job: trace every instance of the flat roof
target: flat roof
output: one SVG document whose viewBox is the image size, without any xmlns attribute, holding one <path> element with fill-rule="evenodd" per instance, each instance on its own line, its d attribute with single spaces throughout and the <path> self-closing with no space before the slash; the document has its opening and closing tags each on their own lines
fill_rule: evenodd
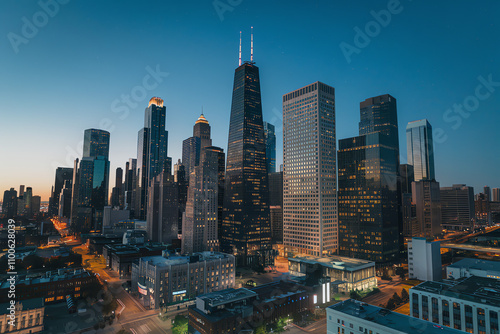
<svg viewBox="0 0 500 334">
<path fill-rule="evenodd" d="M 458 268 L 475 269 L 489 271 L 499 272 L 500 270 L 500 261 L 491 261 L 478 259 L 466 258 L 449 265 L 448 267 L 454 268 Z"/>
<path fill-rule="evenodd" d="M 199 256 L 199 261 L 195 261 L 198 262 L 207 261 L 219 259 L 227 258 L 231 255 L 229 254 L 217 252 L 208 252 L 204 252 L 194 253 L 191 255 L 172 255 L 168 257 L 164 257 L 160 255 L 153 256 L 141 257 L 142 262 L 148 262 L 152 265 L 161 267 L 166 266 L 176 265 L 189 263 L 192 257 Z"/>
<path fill-rule="evenodd" d="M 18 303 L 22 304 L 22 309 L 23 311 L 36 309 L 44 307 L 44 299 L 42 298 L 31 298 L 33 299 L 29 299 L 18 301 L 16 301 L 16 305 Z M 10 303 L 1 303 L 0 306 L 0 315 L 8 314 L 11 311 L 7 308 L 10 306 Z"/>
<path fill-rule="evenodd" d="M 359 259 L 340 256 L 321 257 L 307 256 L 300 257 L 288 258 L 289 261 L 299 262 L 303 263 L 312 264 L 319 264 L 325 267 L 341 270 L 350 271 L 355 271 L 370 267 L 375 266 L 375 262 Z"/>
<path fill-rule="evenodd" d="M 200 299 L 210 304 L 212 307 L 229 303 L 234 302 L 240 300 L 247 299 L 251 297 L 256 297 L 257 293 L 249 290 L 245 288 L 234 289 L 234 288 L 227 289 L 210 293 L 195 297 L 198 299 Z"/>
<path fill-rule="evenodd" d="M 443 280 L 443 282 L 428 281 L 411 288 L 410 291 L 421 291 L 464 300 L 471 301 L 476 303 L 493 305 L 499 308 L 500 304 L 500 280 L 492 278 L 473 276 L 469 276 L 471 277 L 454 280 Z"/>
<path fill-rule="evenodd" d="M 464 332 L 454 329 L 436 324 L 420 319 L 412 317 L 375 306 L 350 299 L 343 302 L 338 303 L 327 308 L 327 313 L 329 309 L 355 317 L 393 329 L 406 333 L 421 333 L 424 328 L 426 333 L 427 334 L 465 333 Z"/>
</svg>

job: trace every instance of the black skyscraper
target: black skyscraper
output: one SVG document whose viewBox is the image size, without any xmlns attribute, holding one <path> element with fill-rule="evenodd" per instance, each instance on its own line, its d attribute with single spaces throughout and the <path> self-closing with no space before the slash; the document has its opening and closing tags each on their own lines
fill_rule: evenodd
<svg viewBox="0 0 500 334">
<path fill-rule="evenodd" d="M 58 215 L 59 209 L 59 203 L 61 192 L 64 186 L 66 180 L 72 180 L 73 176 L 73 168 L 58 167 L 56 170 L 54 187 L 52 195 L 50 199 L 50 203 L 49 212 L 52 215 Z"/>
<path fill-rule="evenodd" d="M 346 256 L 371 260 L 382 263 L 396 261 L 399 257 L 399 247 L 402 241 L 402 227 L 399 170 L 399 148 L 397 114 L 396 99 L 387 94 L 367 99 L 360 103 L 360 115 L 359 130 L 360 136 L 341 140 L 339 141 L 338 162 L 338 176 L 339 254 Z"/>
<path fill-rule="evenodd" d="M 148 202 L 147 197 L 148 188 L 152 179 L 153 179 L 162 172 L 166 162 L 167 157 L 168 133 L 165 129 L 166 113 L 166 107 L 164 107 L 162 98 L 154 97 L 150 99 L 149 104 L 145 111 L 144 128 L 139 131 L 138 140 L 137 166 L 138 170 L 136 198 L 135 218 L 146 220 Z"/>
<path fill-rule="evenodd" d="M 2 206 L 2 213 L 5 219 L 6 218 L 14 218 L 17 214 L 17 191 L 13 188 L 9 190 L 4 191 L 3 201 Z"/>
<path fill-rule="evenodd" d="M 272 261 L 271 250 L 268 180 L 262 114 L 259 74 L 259 68 L 252 62 L 246 62 L 235 70 L 228 143 L 227 160 L 224 200 L 224 211 L 221 235 L 221 248 L 224 252 L 236 254 L 239 265 L 249 265 L 255 262 L 266 264 Z"/>
</svg>

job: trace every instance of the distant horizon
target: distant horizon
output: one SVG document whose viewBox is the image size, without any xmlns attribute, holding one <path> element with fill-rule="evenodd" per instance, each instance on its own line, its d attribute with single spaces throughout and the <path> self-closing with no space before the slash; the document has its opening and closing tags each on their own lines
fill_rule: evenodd
<svg viewBox="0 0 500 334">
<path fill-rule="evenodd" d="M 0 104 L 3 111 L 2 152 L 3 163 L 0 167 L 0 191 L 16 189 L 23 184 L 47 202 L 54 182 L 56 167 L 73 167 L 74 158 L 80 158 L 84 130 L 92 127 L 110 131 L 110 193 L 113 186 L 117 167 L 125 168 L 125 162 L 137 156 L 137 133 L 143 127 L 144 110 L 152 96 L 163 98 L 167 110 L 168 152 L 173 164 L 181 157 L 182 141 L 192 135 L 192 127 L 202 110 L 212 128 L 212 142 L 226 152 L 234 69 L 238 67 L 239 35 L 242 30 L 242 61 L 250 58 L 250 27 L 253 26 L 255 63 L 260 69 L 264 121 L 276 126 L 276 171 L 282 162 L 282 95 L 319 80 L 336 89 L 336 141 L 358 135 L 359 103 L 370 97 L 387 94 L 397 99 L 401 165 L 406 162 L 406 124 L 411 121 L 427 119 L 439 136 L 434 139 L 436 178 L 442 188 L 461 183 L 474 187 L 474 194 L 482 192 L 485 185 L 500 189 L 498 170 L 500 163 L 500 134 L 496 129 L 500 119 L 500 48 L 495 38 L 499 23 L 495 15 L 500 9 L 500 3 L 488 1 L 473 5 L 444 1 L 437 4 L 426 4 L 401 0 L 398 8 L 389 8 L 387 1 L 348 3 L 338 4 L 325 1 L 310 4 L 297 1 L 270 3 L 259 1 L 239 4 L 222 13 L 209 2 L 198 5 L 152 1 L 142 3 L 126 0 L 117 5 L 91 0 L 86 3 L 70 2 L 64 5 L 45 23 L 27 35 L 26 21 L 33 23 L 34 14 L 44 10 L 38 3 L 2 2 L 0 7 L 8 16 L 0 24 L 4 37 L 0 47 L 5 74 L 0 78 L 0 88 L 5 94 Z M 391 13 L 384 21 L 380 13 Z"/>
</svg>

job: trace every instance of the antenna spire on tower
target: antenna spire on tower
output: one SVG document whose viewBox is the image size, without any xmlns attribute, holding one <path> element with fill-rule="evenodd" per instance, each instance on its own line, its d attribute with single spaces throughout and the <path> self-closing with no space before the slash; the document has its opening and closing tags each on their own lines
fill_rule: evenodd
<svg viewBox="0 0 500 334">
<path fill-rule="evenodd" d="M 251 28 L 251 57 L 250 61 L 253 62 L 253 25 Z"/>
<path fill-rule="evenodd" d="M 239 47 L 239 65 L 240 67 L 242 63 L 241 56 L 241 30 L 240 32 Z"/>
</svg>

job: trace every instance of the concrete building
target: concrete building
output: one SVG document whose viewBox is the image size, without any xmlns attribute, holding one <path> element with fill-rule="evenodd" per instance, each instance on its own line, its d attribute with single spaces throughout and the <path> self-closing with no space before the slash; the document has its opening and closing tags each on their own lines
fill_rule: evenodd
<svg viewBox="0 0 500 334">
<path fill-rule="evenodd" d="M 25 334 L 42 332 L 44 329 L 44 318 L 45 308 L 43 298 L 34 298 L 30 299 L 18 301 L 14 305 L 15 321 L 11 322 L 10 313 L 12 311 L 8 308 L 11 307 L 10 302 L 0 304 L 0 333 L 6 333 Z M 12 322 L 16 326 L 10 326 Z"/>
<path fill-rule="evenodd" d="M 493 188 L 492 191 L 492 201 L 495 202 L 500 202 L 500 188 Z"/>
<path fill-rule="evenodd" d="M 103 256 L 106 261 L 106 266 L 119 274 L 119 278 L 130 278 L 131 276 L 132 263 L 139 258 L 149 256 L 159 256 L 166 250 L 166 246 L 156 243 L 147 243 L 140 245 L 129 245 L 125 244 L 107 245 L 103 247 Z"/>
<path fill-rule="evenodd" d="M 284 154 L 283 195 L 283 222 L 284 226 L 283 239 L 286 255 L 296 254 L 301 255 L 326 256 L 336 253 L 338 248 L 337 239 L 338 234 L 337 221 L 336 139 L 335 124 L 335 89 L 320 82 L 316 82 L 283 95 L 283 150 Z"/>
<path fill-rule="evenodd" d="M 294 312 L 300 312 L 313 309 L 311 290 L 301 285 L 285 281 L 278 281 L 266 284 L 250 289 L 243 288 L 237 289 L 228 289 L 196 297 L 196 304 L 189 308 L 189 331 L 204 334 L 241 333 L 248 332 L 264 324 L 276 321 L 281 317 L 285 317 Z"/>
<path fill-rule="evenodd" d="M 375 262 L 338 256 L 322 257 L 315 257 L 310 256 L 306 257 L 288 258 L 289 268 L 289 273 L 294 276 L 311 276 L 319 269 L 321 278 L 330 278 L 330 289 L 331 294 L 339 292 L 349 292 L 353 290 L 365 290 L 377 287 L 377 282 L 375 270 Z"/>
<path fill-rule="evenodd" d="M 412 183 L 412 205 L 415 205 L 417 222 L 419 229 L 418 236 L 427 237 L 432 237 L 436 236 L 442 232 L 441 222 L 442 216 L 441 209 L 440 188 L 438 182 L 430 180 L 421 180 Z"/>
<path fill-rule="evenodd" d="M 202 252 L 186 256 L 174 255 L 142 257 L 132 265 L 132 291 L 138 291 L 144 305 L 156 309 L 173 303 L 191 299 L 199 295 L 234 287 L 235 283 L 235 257 L 229 254 L 214 252 Z"/>
<path fill-rule="evenodd" d="M 340 333 L 345 334 L 359 334 L 363 333 L 368 334 L 412 334 L 416 333 L 437 334 L 458 334 L 463 332 L 450 328 L 434 325 L 427 321 L 416 319 L 406 315 L 394 312 L 375 306 L 350 299 L 331 306 L 326 309 L 327 315 L 327 334 L 336 334 Z"/>
<path fill-rule="evenodd" d="M 453 281 L 434 282 L 430 281 L 422 283 L 410 289 L 409 293 L 410 297 L 410 315 L 417 318 L 470 333 L 499 333 L 500 297 L 500 281 L 497 279 L 472 276 L 471 277 Z"/>
<path fill-rule="evenodd" d="M 500 279 L 500 261 L 490 261 L 478 259 L 466 258 L 447 266 L 446 274 L 448 279 L 455 279 L 473 276 L 484 277 L 491 278 Z"/>
<path fill-rule="evenodd" d="M 408 242 L 408 263 L 409 277 L 415 279 L 427 281 L 440 281 L 442 278 L 441 255 L 440 250 L 440 241 L 432 242 L 428 242 L 425 238 L 417 237 Z"/>
<path fill-rule="evenodd" d="M 474 224 L 475 213 L 474 200 L 474 191 L 473 187 L 469 187 L 464 184 L 456 184 L 451 187 L 440 187 L 441 213 L 441 224 L 443 229 L 458 231 L 464 231 L 468 229 L 472 231 Z"/>
<path fill-rule="evenodd" d="M 130 210 L 114 209 L 114 208 L 110 206 L 106 206 L 105 208 L 104 206 L 103 221 L 103 230 L 108 227 L 113 226 L 116 224 L 121 221 L 125 221 L 129 219 L 130 219 Z"/>
</svg>

